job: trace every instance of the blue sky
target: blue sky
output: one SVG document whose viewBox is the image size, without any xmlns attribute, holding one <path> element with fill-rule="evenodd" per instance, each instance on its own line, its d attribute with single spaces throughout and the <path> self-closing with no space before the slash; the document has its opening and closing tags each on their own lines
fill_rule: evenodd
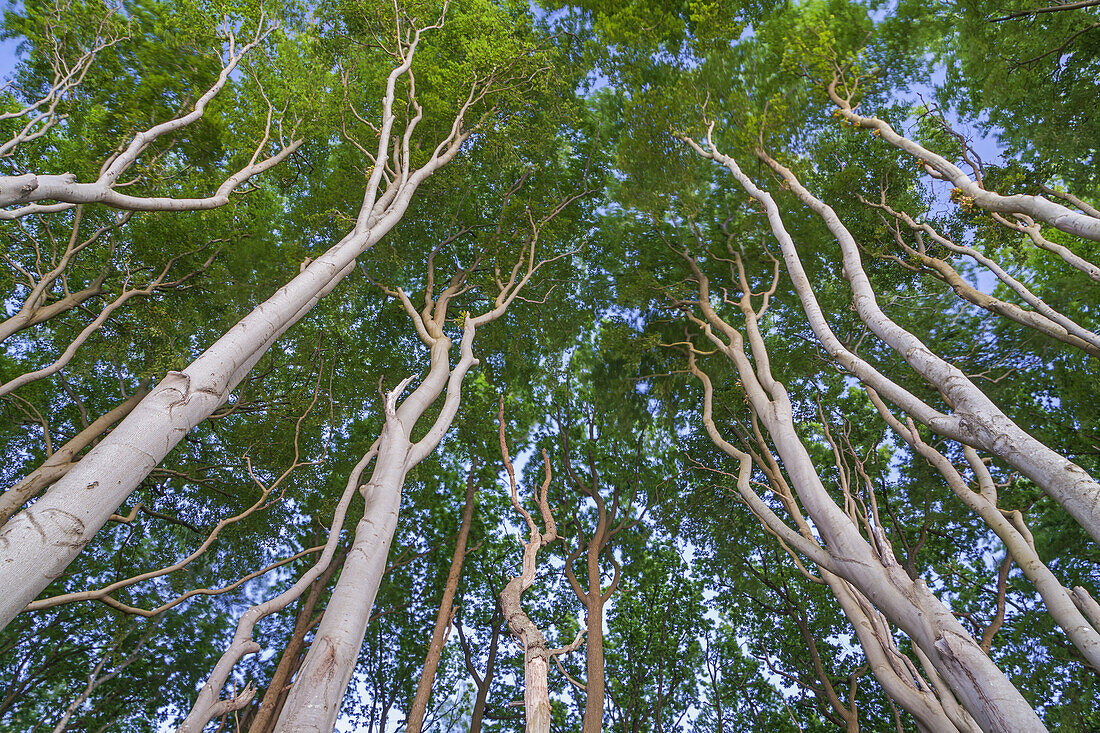
<svg viewBox="0 0 1100 733">
<path fill-rule="evenodd" d="M 9 39 L 0 41 L 0 84 L 9 78 L 17 60 L 16 51 L 18 44 L 18 39 Z M 15 3 L 8 3 L 9 7 L 15 6 Z"/>
</svg>

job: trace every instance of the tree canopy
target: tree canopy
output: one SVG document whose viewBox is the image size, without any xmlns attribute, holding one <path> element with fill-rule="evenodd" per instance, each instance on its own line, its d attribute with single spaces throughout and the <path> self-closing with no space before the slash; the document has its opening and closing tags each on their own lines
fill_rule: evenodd
<svg viewBox="0 0 1100 733">
<path fill-rule="evenodd" d="M 0 728 L 15 731 L 601 731 L 1089 731 L 1100 729 L 1100 141 L 1100 2 L 928 0 L 623 0 L 409 0 L 23 0 L 4 11 L 0 38 L 16 49 L 0 97 Z"/>
</svg>

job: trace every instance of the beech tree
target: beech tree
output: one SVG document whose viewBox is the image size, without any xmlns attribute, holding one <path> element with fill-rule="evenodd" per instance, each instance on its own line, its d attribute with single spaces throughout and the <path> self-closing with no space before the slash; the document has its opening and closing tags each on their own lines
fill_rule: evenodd
<svg viewBox="0 0 1100 733">
<path fill-rule="evenodd" d="M 34 0 L 7 9 L 0 36 L 15 51 L 0 88 L 0 589 L 0 726 L 6 730 L 367 731 L 1092 731 L 1100 694 L 1100 409 L 1095 398 L 1100 352 L 1100 222 L 1094 106 L 1100 6 L 1092 2 L 808 0 L 794 4 L 724 0 L 532 3 L 504 0 L 270 2 Z"/>
<path fill-rule="evenodd" d="M 11 573 L 10 588 L 24 588 L 22 595 L 12 595 L 7 619 L 44 586 L 71 560 L 71 555 L 46 548 L 60 541 L 77 550 L 87 532 L 95 532 L 109 517 L 107 506 L 112 500 L 98 493 L 95 504 L 78 511 L 68 491 L 111 485 L 119 505 L 172 446 L 196 424 L 217 409 L 273 342 L 353 269 L 356 257 L 374 244 L 401 219 L 419 183 L 455 157 L 460 147 L 477 126 L 463 128 L 467 114 L 477 115 L 476 109 L 497 85 L 523 84 L 533 71 L 492 70 L 485 79 L 472 77 L 443 137 L 428 144 L 433 148 L 424 162 L 414 160 L 411 143 L 425 112 L 416 98 L 412 62 L 422 35 L 443 27 L 444 15 L 433 25 L 418 27 L 398 9 L 394 21 L 396 44 L 389 52 L 397 62 L 384 78 L 378 123 L 363 119 L 362 125 L 377 132 L 378 142 L 374 152 L 360 145 L 371 166 L 362 207 L 354 218 L 354 228 L 335 245 L 303 268 L 300 274 L 211 347 L 185 370 L 162 380 L 134 412 L 39 501 L 6 524 L 3 531 L 5 549 L 14 556 L 3 561 L 4 573 Z M 404 129 L 395 129 L 395 102 L 398 80 L 406 77 L 410 99 Z M 160 446 L 146 446 L 140 441 L 159 434 L 175 436 Z M 119 478 L 111 479 L 96 468 L 96 460 L 106 460 Z M 45 520 L 52 530 L 43 534 L 34 528 Z M 126 439 L 127 430 L 137 430 L 135 437 Z M 213 381 L 192 384 L 192 374 L 198 379 Z M 37 542 L 42 548 L 37 555 L 33 548 Z"/>
</svg>

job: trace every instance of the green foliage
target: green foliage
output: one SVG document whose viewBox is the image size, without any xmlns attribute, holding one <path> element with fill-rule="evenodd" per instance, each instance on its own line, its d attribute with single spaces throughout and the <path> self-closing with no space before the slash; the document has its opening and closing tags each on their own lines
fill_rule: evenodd
<svg viewBox="0 0 1100 733">
<path fill-rule="evenodd" d="M 1097 360 L 1068 345 L 966 304 L 899 242 L 917 250 L 918 236 L 868 201 L 902 211 L 998 261 L 1049 306 L 1095 330 L 1100 299 L 1093 281 L 927 173 L 916 158 L 837 118 L 824 88 L 836 77 L 861 114 L 874 115 L 968 171 L 981 147 L 983 185 L 1004 195 L 1066 189 L 1096 204 L 1096 8 L 991 19 L 1033 7 L 1022 0 L 990 5 L 964 0 L 881 2 L 551 2 L 327 0 L 321 3 L 128 0 L 117 8 L 97 1 L 31 2 L 7 10 L 0 38 L 19 42 L 19 61 L 0 97 L 0 112 L 15 112 L 47 93 L 56 70 L 100 45 L 80 85 L 57 102 L 62 121 L 0 160 L 0 173 L 69 172 L 86 182 L 137 132 L 187 111 L 216 78 L 229 51 L 277 19 L 194 126 L 154 144 L 133 169 L 126 191 L 138 195 L 206 196 L 253 155 L 272 114 L 274 136 L 306 138 L 303 147 L 220 210 L 120 215 L 97 204 L 0 223 L 4 317 L 13 316 L 71 239 L 97 236 L 44 293 L 48 304 L 100 282 L 103 292 L 0 345 L 0 382 L 52 363 L 107 303 L 162 273 L 176 284 L 131 299 L 93 333 L 63 370 L 0 399 L 0 484 L 10 487 L 135 390 L 183 367 L 350 229 L 362 203 L 388 76 L 399 62 L 399 41 L 421 31 L 411 70 L 393 89 L 397 129 L 420 117 L 410 143 L 414 165 L 426 161 L 469 99 L 462 154 L 420 186 L 402 222 L 358 261 L 356 271 L 269 351 L 220 410 L 190 433 L 117 512 L 134 520 L 109 524 L 45 596 L 96 588 L 185 558 L 217 524 L 249 507 L 289 469 L 266 508 L 226 527 L 207 553 L 173 574 L 116 592 L 118 602 L 151 609 L 197 587 L 217 588 L 321 541 L 350 469 L 382 430 L 381 390 L 424 371 L 428 356 L 405 312 L 379 285 L 422 302 L 432 259 L 436 286 L 467 268 L 469 287 L 453 302 L 444 331 L 457 342 L 465 317 L 492 307 L 498 278 L 530 251 L 532 225 L 568 202 L 538 234 L 536 258 L 552 258 L 502 318 L 479 331 L 458 417 L 436 453 L 409 473 L 389 566 L 343 712 L 348 725 L 376 731 L 399 729 L 416 686 L 455 542 L 469 472 L 479 494 L 450 637 L 435 684 L 433 729 L 467 729 L 480 677 L 488 683 L 483 731 L 522 731 L 522 654 L 499 612 L 499 591 L 518 572 L 525 529 L 502 479 L 496 409 L 501 398 L 524 506 L 543 479 L 542 448 L 554 473 L 549 495 L 562 538 L 545 549 L 524 607 L 554 645 L 571 641 L 586 613 L 561 572 L 569 552 L 599 525 L 600 506 L 568 480 L 566 442 L 577 479 L 594 482 L 630 525 L 599 553 L 599 588 L 621 579 L 605 610 L 606 730 L 831 730 L 843 725 L 826 688 L 857 707 L 862 730 L 916 729 L 882 692 L 833 596 L 806 576 L 733 492 L 734 466 L 700 426 L 701 387 L 686 371 L 685 347 L 712 348 L 691 311 L 699 292 L 680 253 L 694 257 L 711 283 L 711 306 L 733 329 L 743 329 L 736 256 L 755 297 L 774 375 L 790 392 L 798 431 L 832 497 L 847 507 L 835 450 L 840 436 L 867 476 L 849 501 L 876 504 L 881 530 L 906 573 L 926 581 L 977 638 L 993 623 L 1004 547 L 928 465 L 888 431 L 860 386 L 824 356 L 783 266 L 767 218 L 723 168 L 699 157 L 682 139 L 713 140 L 776 199 L 831 328 L 862 358 L 941 411 L 952 407 L 858 319 L 832 234 L 755 156 L 763 148 L 833 209 L 856 239 L 878 301 L 894 320 L 958 366 L 1021 427 L 1095 475 L 1100 471 Z M 0 727 L 20 731 L 55 722 L 101 656 L 148 633 L 141 655 L 78 710 L 70 729 L 162 730 L 185 714 L 244 608 L 285 588 L 312 562 L 308 556 L 224 594 L 191 598 L 149 622 L 89 601 L 19 616 L 0 638 Z M 1022 574 L 1013 566 L 991 655 L 1054 730 L 1095 729 L 1097 678 L 1063 636 Z M 1097 588 L 1097 546 L 1033 483 L 993 458 L 1000 508 L 1026 518 L 1038 552 L 1068 587 Z M 697 357 L 715 384 L 714 422 L 729 441 L 761 451 L 741 376 L 721 353 Z M 234 683 L 265 686 L 293 625 L 293 606 L 256 630 L 264 652 L 240 664 Z M 552 666 L 553 731 L 578 731 L 586 696 Z M 926 238 L 923 251 L 1002 300 L 1022 301 L 966 258 Z M 1097 262 L 1099 246 L 1045 227 L 1045 237 Z M 773 511 L 786 511 L 758 464 L 750 478 Z M 962 447 L 922 429 L 921 437 L 964 468 Z M 575 680 L 586 675 L 584 646 L 560 662 Z M 0 145 L 27 122 L 0 118 Z M 1003 150 L 973 139 L 973 128 L 997 138 Z M 346 527 L 363 515 L 356 498 Z"/>
</svg>

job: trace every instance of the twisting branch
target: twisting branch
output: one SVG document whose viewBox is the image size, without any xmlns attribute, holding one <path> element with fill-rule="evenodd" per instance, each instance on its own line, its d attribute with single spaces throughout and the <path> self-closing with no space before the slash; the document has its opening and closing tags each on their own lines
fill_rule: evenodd
<svg viewBox="0 0 1100 733">
<path fill-rule="evenodd" d="M 60 356 L 49 365 L 33 371 L 27 372 L 0 385 L 0 397 L 10 393 L 22 386 L 55 374 L 70 362 L 80 348 L 92 334 L 99 330 L 108 320 L 112 314 L 132 298 L 151 295 L 162 290 L 184 287 L 188 281 L 206 271 L 221 250 L 217 248 L 198 268 L 182 276 L 170 281 L 166 280 L 168 273 L 180 259 L 194 251 L 174 256 L 165 265 L 159 274 L 142 287 L 130 287 L 129 283 L 133 273 L 128 274 L 122 284 L 122 292 L 112 301 L 102 308 L 96 318 L 83 329 L 66 347 Z"/>
<path fill-rule="evenodd" d="M 1040 183 L 1040 188 L 1045 194 L 1064 200 L 1088 215 L 1096 218 L 1100 218 L 1100 210 L 1079 198 L 1071 193 L 1059 190 Z"/>
<path fill-rule="evenodd" d="M 1026 67 L 1040 60 L 1049 56 L 1055 56 L 1056 59 L 1061 57 L 1063 52 L 1075 41 L 1080 37 L 1090 32 L 1100 28 L 1100 21 L 1086 26 L 1069 35 L 1061 44 L 1041 53 L 1021 61 L 1016 61 L 1011 64 L 1011 69 L 1014 70 L 1020 67 Z"/>
<path fill-rule="evenodd" d="M 427 257 L 423 307 L 418 308 L 404 288 L 378 284 L 386 294 L 397 300 L 415 327 L 416 333 L 429 351 L 429 370 L 407 397 L 398 399 L 415 376 L 407 378 L 385 399 L 385 420 L 379 440 L 379 458 L 363 491 L 367 506 L 325 615 L 301 669 L 303 679 L 324 679 L 324 683 L 293 687 L 276 729 L 281 732 L 333 726 L 369 622 L 369 611 L 374 602 L 396 526 L 405 476 L 436 449 L 452 424 L 461 403 L 464 380 L 470 369 L 479 363 L 472 349 L 478 329 L 500 318 L 543 266 L 573 253 L 569 252 L 539 259 L 535 253 L 538 235 L 545 223 L 561 211 L 556 209 L 551 215 L 531 221 L 531 233 L 520 247 L 509 277 L 498 280 L 498 291 L 484 311 L 477 315 L 462 312 L 458 362 L 452 366 L 450 355 L 453 345 L 447 315 L 454 301 L 473 287 L 470 278 L 481 260 L 455 272 L 442 290 L 436 293 L 435 259 L 438 247 Z M 418 441 L 412 441 L 420 420 L 443 397 L 437 416 Z"/>
<path fill-rule="evenodd" d="M 597 424 L 598 406 L 594 400 L 585 405 L 589 442 L 587 448 L 587 483 L 575 467 L 570 437 L 574 422 L 571 402 L 566 401 L 563 407 L 559 407 L 555 419 L 565 474 L 577 495 L 578 505 L 583 505 L 588 498 L 595 507 L 595 524 L 587 535 L 578 517 L 574 516 L 575 537 L 564 563 L 563 569 L 571 589 L 585 609 L 587 630 L 585 704 L 582 733 L 598 733 L 603 727 L 605 696 L 605 668 L 603 626 L 605 605 L 618 589 L 622 577 L 620 564 L 614 555 L 613 541 L 623 532 L 637 525 L 649 510 L 648 503 L 639 510 L 637 505 L 642 483 L 642 436 L 638 437 L 634 460 L 634 475 L 632 479 L 623 477 L 612 482 L 609 496 L 592 446 L 598 432 Z M 613 570 L 610 582 L 605 590 L 603 583 L 602 558 L 610 561 Z M 585 583 L 578 579 L 577 562 L 583 558 L 581 565 L 585 570 Z"/>
<path fill-rule="evenodd" d="M 860 196 L 860 200 L 866 205 L 886 212 L 909 227 L 917 238 L 917 248 L 912 248 L 904 239 L 896 222 L 891 231 L 895 242 L 903 251 L 919 261 L 929 272 L 949 285 L 960 297 L 993 313 L 999 314 L 1082 350 L 1093 356 L 1100 357 L 1100 335 L 1084 328 L 1063 314 L 1052 308 L 990 258 L 970 246 L 957 244 L 940 233 L 927 222 L 919 223 L 904 211 L 896 211 L 885 203 L 885 195 L 881 203 L 874 203 Z M 930 255 L 921 235 L 927 236 L 950 251 L 967 256 L 985 267 L 1035 309 L 1036 313 L 1027 311 L 1013 304 L 982 293 L 966 282 L 948 262 Z M 903 259 L 891 256 L 895 261 L 907 266 Z"/>
<path fill-rule="evenodd" d="M 1074 252 L 1064 245 L 1051 241 L 1042 235 L 1040 226 L 1035 222 L 1033 218 L 1025 214 L 1015 214 L 1011 219 L 995 211 L 991 216 L 993 220 L 1003 227 L 1024 234 L 1038 247 L 1054 254 L 1071 266 L 1084 273 L 1095 282 L 1100 282 L 1100 266 Z"/>
<path fill-rule="evenodd" d="M 979 645 L 989 654 L 993 639 L 1004 623 L 1008 575 L 1013 563 L 1011 558 L 1006 557 L 1002 562 L 998 571 L 996 599 L 996 609 L 994 617 L 982 632 L 982 637 Z"/>
<path fill-rule="evenodd" d="M 11 316 L 0 322 L 0 342 L 23 329 L 45 322 L 80 305 L 90 299 L 104 293 L 104 283 L 111 271 L 110 265 L 106 266 L 80 290 L 73 292 L 69 289 L 68 271 L 77 254 L 98 240 L 105 233 L 121 227 L 131 218 L 133 212 L 124 212 L 115 217 L 112 221 L 96 229 L 82 242 L 79 238 L 80 227 L 83 220 L 83 206 L 78 206 L 75 210 L 70 235 L 63 253 L 57 259 L 55 250 L 50 260 L 54 267 L 42 273 L 41 249 L 36 239 L 30 238 L 37 257 L 33 273 L 18 263 L 10 254 L 0 252 L 0 258 L 24 276 L 29 291 L 19 310 Z M 48 302 L 50 289 L 60 280 L 64 295 L 52 302 Z M 114 247 L 112 243 L 108 254 L 113 253 Z M 25 227 L 19 226 L 20 230 L 27 232 Z"/>
<path fill-rule="evenodd" d="M 266 574 L 271 571 L 289 564 L 303 557 L 322 551 L 324 546 L 320 545 L 303 550 L 245 575 L 231 583 L 218 588 L 199 588 L 191 589 L 176 597 L 152 609 L 148 609 L 132 606 L 121 602 L 108 595 L 99 599 L 106 605 L 118 611 L 132 615 L 149 618 L 156 616 L 178 605 L 184 601 L 197 596 L 212 596 L 219 595 L 232 591 L 249 581 Z"/>
<path fill-rule="evenodd" d="M 811 327 L 828 353 L 846 370 L 937 433 L 995 454 L 1036 482 L 1094 537 L 1100 539 L 1100 483 L 1077 465 L 1021 429 L 955 366 L 935 353 L 917 337 L 897 324 L 881 310 L 861 261 L 858 244 L 833 209 L 808 191 L 792 172 L 758 148 L 755 155 L 779 175 L 796 196 L 822 219 L 840 246 L 844 273 L 853 290 L 852 302 L 860 318 L 876 336 L 905 358 L 908 364 L 939 392 L 955 412 L 948 417 L 887 377 L 847 348 L 836 336 L 825 317 L 774 198 L 747 177 L 733 158 L 720 152 L 713 141 L 713 123 L 709 125 L 706 149 L 689 138 L 683 138 L 698 154 L 724 165 L 747 192 L 764 206 L 771 230 L 779 243 L 794 286 Z"/>
<path fill-rule="evenodd" d="M 214 543 L 225 528 L 273 505 L 282 497 L 285 487 L 271 500 L 271 495 L 296 470 L 302 466 L 323 463 L 325 455 L 313 460 L 303 461 L 300 455 L 300 440 L 302 423 L 312 411 L 318 401 L 324 368 L 323 362 L 319 367 L 310 403 L 296 421 L 293 443 L 294 455 L 291 463 L 270 485 L 262 483 L 252 469 L 251 459 L 246 456 L 246 464 L 250 475 L 260 490 L 260 495 L 251 505 L 236 515 L 220 520 L 197 549 L 182 559 L 171 565 L 111 583 L 96 590 L 68 593 L 31 602 L 24 610 L 35 611 L 77 601 L 97 600 L 122 610 L 124 605 L 114 600 L 110 595 L 121 589 L 180 570 L 205 553 Z M 144 615 L 152 615 L 172 607 L 191 595 L 200 594 L 212 595 L 216 592 L 206 590 L 188 591 L 188 593 Z M 217 593 L 233 589 L 245 580 L 241 580 Z M 255 577 L 283 563 L 279 563 L 251 576 Z M 140 613 L 136 609 L 127 611 L 133 613 Z"/>
<path fill-rule="evenodd" d="M 523 555 L 520 575 L 511 578 L 501 593 L 500 598 L 505 620 L 524 653 L 524 702 L 527 731 L 531 733 L 548 733 L 550 729 L 551 709 L 548 682 L 549 662 L 553 657 L 578 649 L 586 629 L 582 629 L 571 644 L 557 649 L 551 649 L 543 633 L 523 611 L 522 594 L 534 584 L 537 572 L 537 558 L 539 551 L 558 538 L 557 526 L 548 503 L 548 492 L 553 477 L 548 453 L 543 448 L 544 479 L 540 488 L 534 495 L 545 532 L 540 530 L 535 520 L 520 500 L 513 466 L 509 457 L 505 433 L 504 400 L 503 395 L 500 399 L 498 415 L 501 455 L 508 476 L 511 502 L 528 527 L 529 535 L 526 541 L 521 540 Z"/>
<path fill-rule="evenodd" d="M 898 133 L 887 122 L 875 117 L 862 115 L 856 112 L 851 100 L 854 90 L 846 87 L 847 98 L 839 91 L 846 85 L 839 71 L 826 86 L 826 91 L 837 108 L 837 114 L 851 124 L 873 131 L 890 145 L 917 158 L 923 168 L 929 175 L 953 183 L 960 195 L 968 197 L 975 205 L 987 211 L 1012 215 L 1021 214 L 1051 225 L 1064 232 L 1094 241 L 1100 241 L 1100 218 L 1074 211 L 1045 197 L 1023 194 L 1003 195 L 984 189 L 961 169 L 941 155 Z"/>
<path fill-rule="evenodd" d="M 1020 514 L 1011 515 L 997 506 L 997 489 L 988 468 L 973 448 L 964 445 L 964 454 L 978 484 L 978 491 L 973 490 L 952 462 L 924 440 L 911 419 L 903 423 L 889 409 L 874 389 L 865 386 L 866 393 L 890 429 L 939 472 L 952 492 L 972 511 L 982 518 L 1001 540 L 1007 551 L 1007 557 L 1013 560 L 1035 587 L 1054 621 L 1060 625 L 1088 662 L 1100 672 L 1100 629 L 1076 606 L 1074 597 L 1041 559 Z"/>
<path fill-rule="evenodd" d="M 291 139 L 272 155 L 260 158 L 271 137 L 273 110 L 269 109 L 265 128 L 249 162 L 226 179 L 212 196 L 201 198 L 146 197 L 128 195 L 118 191 L 121 177 L 153 143 L 164 137 L 178 132 L 201 118 L 207 106 L 222 90 L 243 58 L 266 39 L 276 29 L 275 25 L 267 22 L 262 9 L 253 38 L 237 49 L 233 32 L 229 33 L 229 56 L 216 80 L 198 99 L 190 112 L 136 133 L 128 143 L 104 162 L 95 182 L 80 183 L 72 173 L 44 174 L 30 173 L 14 176 L 0 176 L 0 208 L 18 204 L 19 208 L 0 211 L 0 219 L 16 219 L 34 213 L 64 210 L 80 204 L 99 203 L 116 208 L 134 211 L 188 211 L 213 209 L 227 204 L 232 193 L 251 177 L 271 169 L 287 158 L 303 144 L 304 138 Z M 55 201 L 55 204 L 37 205 L 42 201 Z"/>
<path fill-rule="evenodd" d="M 761 498 L 751 486 L 750 478 L 753 463 L 750 455 L 731 444 L 722 437 L 713 418 L 713 385 L 708 375 L 697 366 L 695 352 L 689 351 L 687 355 L 690 372 L 702 383 L 704 394 L 701 418 L 708 434 L 717 447 L 739 463 L 735 486 L 742 499 L 752 512 L 763 524 L 769 533 L 776 537 L 787 547 L 791 547 L 814 562 L 819 567 L 827 569 L 834 566 L 831 557 L 810 537 L 789 527 Z"/>
</svg>

